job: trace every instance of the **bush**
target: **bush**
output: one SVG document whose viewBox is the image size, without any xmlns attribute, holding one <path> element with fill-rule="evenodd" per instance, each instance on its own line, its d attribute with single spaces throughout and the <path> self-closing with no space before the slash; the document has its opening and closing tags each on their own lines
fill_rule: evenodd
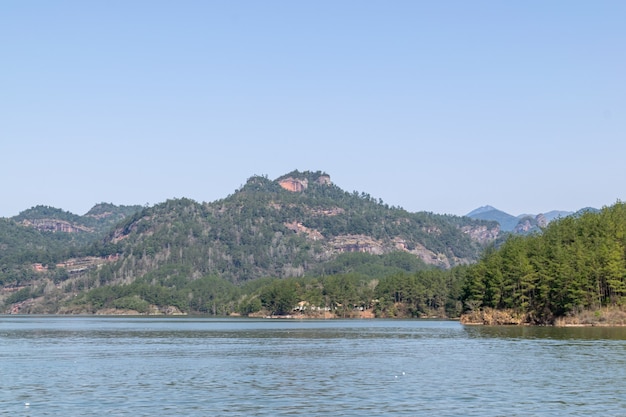
<svg viewBox="0 0 626 417">
<path fill-rule="evenodd" d="M 139 313 L 147 313 L 150 306 L 148 302 L 142 299 L 138 296 L 134 295 L 135 296 L 128 296 L 117 299 L 112 302 L 113 307 L 117 309 L 135 310 Z"/>
<path fill-rule="evenodd" d="M 5 304 L 8 305 L 22 302 L 32 297 L 32 292 L 30 287 L 26 287 L 21 289 L 7 297 Z"/>
</svg>

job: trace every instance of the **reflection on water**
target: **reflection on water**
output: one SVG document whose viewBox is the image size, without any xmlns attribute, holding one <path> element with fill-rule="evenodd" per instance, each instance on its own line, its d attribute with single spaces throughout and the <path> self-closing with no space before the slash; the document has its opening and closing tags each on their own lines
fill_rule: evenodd
<svg viewBox="0 0 626 417">
<path fill-rule="evenodd" d="M 0 409 L 11 415 L 149 416 L 172 415 L 200 416 L 213 415 L 243 416 L 312 415 L 356 416 L 361 415 L 469 415 L 479 416 L 626 415 L 626 336 L 623 329 L 589 328 L 467 327 L 456 322 L 409 320 L 340 320 L 318 321 L 179 318 L 36 317 L 0 317 L 0 358 L 3 388 L 0 392 Z"/>
<path fill-rule="evenodd" d="M 626 340 L 626 327 L 559 327 L 537 326 L 466 326 L 465 329 L 469 337 L 483 337 L 506 338 L 531 339 L 548 339 L 573 340 L 584 339 L 593 340 L 598 339 L 621 340 Z"/>
</svg>

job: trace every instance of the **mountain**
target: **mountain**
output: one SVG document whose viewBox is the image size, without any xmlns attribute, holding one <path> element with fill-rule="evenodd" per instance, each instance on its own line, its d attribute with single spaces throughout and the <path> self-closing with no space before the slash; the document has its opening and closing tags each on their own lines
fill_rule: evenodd
<svg viewBox="0 0 626 417">
<path fill-rule="evenodd" d="M 117 206 L 110 204 L 102 203 L 93 207 L 84 217 L 56 208 L 45 206 L 36 206 L 22 212 L 18 215 L 11 218 L 0 218 L 0 281 L 0 285 L 18 269 L 20 265 L 27 263 L 32 264 L 37 263 L 48 264 L 60 262 L 66 258 L 78 255 L 83 252 L 87 246 L 103 238 L 114 225 L 128 215 L 137 212 L 142 206 Z"/>
<path fill-rule="evenodd" d="M 504 212 L 497 209 L 491 206 L 484 206 L 470 212 L 465 216 L 470 218 L 488 221 L 493 221 L 497 222 L 500 226 L 502 231 L 509 232 L 513 231 L 517 225 L 520 220 L 516 217 Z"/>
<path fill-rule="evenodd" d="M 587 207 L 580 209 L 574 213 L 573 212 L 573 217 L 579 217 L 585 214 L 586 213 L 599 213 L 602 211 L 601 210 L 591 207 Z"/>
<path fill-rule="evenodd" d="M 550 222 L 559 218 L 563 218 L 571 215 L 575 213 L 569 211 L 555 210 L 554 210 L 549 212 L 543 214 L 543 215 L 549 223 Z"/>
<path fill-rule="evenodd" d="M 498 210 L 494 207 L 489 205 L 485 205 L 475 209 L 466 215 L 466 217 L 471 217 L 485 213 L 487 213 Z"/>
<path fill-rule="evenodd" d="M 555 210 L 545 213 L 535 215 L 531 214 L 525 214 L 514 216 L 499 210 L 491 206 L 487 205 L 478 208 L 465 215 L 471 218 L 498 222 L 503 232 L 512 232 L 516 234 L 526 234 L 538 231 L 552 221 L 556 219 L 566 217 L 573 214 L 572 212 Z"/>
<path fill-rule="evenodd" d="M 329 176 L 320 172 L 302 172 L 294 171 L 273 181 L 261 176 L 251 177 L 242 188 L 223 200 L 201 204 L 188 199 L 170 200 L 136 214 L 110 233 L 104 243 L 118 246 L 124 260 L 132 258 L 132 275 L 147 273 L 156 266 L 191 258 L 197 274 L 216 273 L 236 282 L 267 276 L 301 276 L 319 264 L 333 259 L 341 253 L 362 252 L 377 255 L 398 251 L 411 253 L 426 264 L 444 268 L 473 262 L 487 243 L 495 239 L 499 231 L 494 223 L 428 213 L 412 213 L 385 205 L 365 193 L 348 193 L 331 183 Z"/>
<path fill-rule="evenodd" d="M 396 207 L 391 207 L 365 193 L 342 191 L 325 173 L 293 171 L 274 180 L 259 176 L 251 177 L 242 187 L 226 198 L 208 203 L 199 203 L 186 198 L 169 200 L 151 207 L 122 211 L 110 206 L 100 206 L 81 217 L 54 209 L 39 207 L 11 219 L 14 228 L 25 230 L 38 226 L 37 233 L 48 237 L 97 233 L 96 221 L 106 221 L 112 224 L 126 214 L 130 214 L 94 241 L 78 248 L 71 259 L 45 261 L 34 255 L 21 258 L 20 274 L 0 274 L 0 280 L 13 291 L 25 285 L 24 292 L 9 299 L 15 304 L 38 295 L 49 306 L 28 311 L 57 311 L 65 301 L 87 290 L 111 285 L 123 292 L 123 285 L 148 285 L 141 290 L 142 307 L 151 292 L 187 288 L 190 295 L 205 290 L 192 287 L 198 284 L 216 286 L 241 285 L 266 277 L 283 278 L 359 272 L 381 277 L 393 271 L 408 271 L 435 267 L 444 269 L 476 261 L 485 247 L 499 236 L 500 228 L 495 222 L 422 212 L 412 213 Z M 127 296 L 105 294 L 98 305 L 122 296 L 126 305 L 137 303 L 138 292 Z M 184 305 L 179 293 L 176 305 Z M 29 262 L 41 264 L 30 267 Z"/>
</svg>

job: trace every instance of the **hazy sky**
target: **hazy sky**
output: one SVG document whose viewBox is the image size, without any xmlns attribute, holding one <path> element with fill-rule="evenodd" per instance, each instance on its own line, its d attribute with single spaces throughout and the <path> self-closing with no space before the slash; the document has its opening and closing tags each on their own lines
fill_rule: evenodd
<svg viewBox="0 0 626 417">
<path fill-rule="evenodd" d="M 273 179 L 295 169 L 327 172 L 335 184 L 348 191 L 363 191 L 408 210 L 462 215 L 487 203 L 512 214 L 601 207 L 626 198 L 626 1 L 441 1 L 293 0 L 275 1 L 4 0 L 0 2 L 0 216 L 9 217 L 40 203 L 83 214 L 98 202 L 154 205 L 169 198 L 188 197 L 200 202 L 225 198 L 257 173 Z"/>
</svg>

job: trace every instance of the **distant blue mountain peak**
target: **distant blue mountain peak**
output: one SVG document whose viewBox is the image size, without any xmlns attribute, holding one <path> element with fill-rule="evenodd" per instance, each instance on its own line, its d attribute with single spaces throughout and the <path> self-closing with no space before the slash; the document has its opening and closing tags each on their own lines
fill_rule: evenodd
<svg viewBox="0 0 626 417">
<path fill-rule="evenodd" d="M 489 205 L 485 205 L 474 210 L 467 214 L 466 217 L 471 217 L 480 214 L 492 211 L 499 211 L 494 207 Z"/>
<path fill-rule="evenodd" d="M 466 216 L 471 218 L 499 222 L 502 231 L 512 231 L 517 232 L 517 229 L 522 229 L 527 232 L 529 226 L 525 223 L 535 223 L 541 216 L 544 225 L 556 219 L 569 216 L 573 214 L 572 212 L 556 210 L 551 211 L 537 215 L 531 214 L 523 214 L 516 216 L 506 213 L 491 206 L 487 205 L 478 208 L 467 214 Z"/>
</svg>

